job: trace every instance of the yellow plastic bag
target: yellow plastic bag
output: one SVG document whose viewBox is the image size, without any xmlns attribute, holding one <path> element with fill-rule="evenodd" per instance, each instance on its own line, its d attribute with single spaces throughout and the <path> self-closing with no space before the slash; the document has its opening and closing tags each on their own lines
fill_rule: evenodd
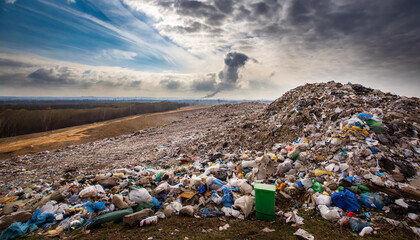
<svg viewBox="0 0 420 240">
<path fill-rule="evenodd" d="M 4 197 L 0 199 L 0 203 L 4 204 L 16 201 L 16 199 L 17 201 L 19 197 L 15 196 L 16 197 Z"/>
<path fill-rule="evenodd" d="M 315 176 L 328 175 L 332 176 L 332 172 L 330 171 L 323 170 L 318 169 L 314 170 L 314 172 Z"/>
</svg>

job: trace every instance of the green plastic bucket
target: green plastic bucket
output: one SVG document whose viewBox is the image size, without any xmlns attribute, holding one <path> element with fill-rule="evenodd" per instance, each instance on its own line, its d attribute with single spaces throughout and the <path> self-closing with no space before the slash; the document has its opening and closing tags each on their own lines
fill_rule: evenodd
<svg viewBox="0 0 420 240">
<path fill-rule="evenodd" d="M 274 220 L 275 218 L 275 209 L 274 211 L 275 203 L 275 186 L 273 185 L 264 184 L 260 183 L 254 183 L 255 199 L 255 204 L 256 218 L 262 220 Z"/>
</svg>

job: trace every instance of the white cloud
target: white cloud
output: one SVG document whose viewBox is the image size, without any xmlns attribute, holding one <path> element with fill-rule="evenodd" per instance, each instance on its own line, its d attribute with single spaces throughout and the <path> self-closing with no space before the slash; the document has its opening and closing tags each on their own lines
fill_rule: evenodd
<svg viewBox="0 0 420 240">
<path fill-rule="evenodd" d="M 68 0 L 66 1 L 70 4 L 71 3 L 75 3 L 77 1 L 75 0 Z"/>
<path fill-rule="evenodd" d="M 99 58 L 108 58 L 118 60 L 134 60 L 135 57 L 139 55 L 138 54 L 134 52 L 127 51 L 123 51 L 118 49 L 109 49 L 107 50 L 103 50 Z"/>
<path fill-rule="evenodd" d="M 17 0 L 5 0 L 6 3 L 10 4 L 14 4 Z"/>
<path fill-rule="evenodd" d="M 215 77 L 208 80 L 208 74 L 217 73 L 224 68 L 223 59 L 227 52 L 238 51 L 259 62 L 248 61 L 239 73 L 238 88 L 230 92 L 221 92 L 218 97 L 254 97 L 276 98 L 289 88 L 309 82 L 314 82 L 335 80 L 344 83 L 348 81 L 361 83 L 376 88 L 396 91 L 400 94 L 418 96 L 418 71 L 406 71 L 407 64 L 403 61 L 397 65 L 401 68 L 396 70 L 395 59 L 404 60 L 404 54 L 416 54 L 417 45 L 403 44 L 407 49 L 412 46 L 414 50 L 399 51 L 404 49 L 395 44 L 386 45 L 399 37 L 406 39 L 419 39 L 415 35 L 419 31 L 397 31 L 396 35 L 389 35 L 386 31 L 392 32 L 392 27 L 403 25 L 412 26 L 401 21 L 392 21 L 381 34 L 370 33 L 381 27 L 372 24 L 384 22 L 390 14 L 384 14 L 380 20 L 371 22 L 376 11 L 361 11 L 367 3 L 366 9 L 372 9 L 373 3 L 360 1 L 350 2 L 341 0 L 317 4 L 317 1 L 301 1 L 297 0 L 269 1 L 252 0 L 246 1 L 171 1 L 149 0 L 122 0 L 131 10 L 143 13 L 150 18 L 145 22 L 138 19 L 118 1 L 91 1 L 111 20 L 105 21 L 53 1 L 39 0 L 44 3 L 78 17 L 87 23 L 82 28 L 87 31 L 106 31 L 128 45 L 125 50 L 115 49 L 100 50 L 97 57 L 121 60 L 134 60 L 138 57 L 159 58 L 180 68 L 175 71 L 148 72 L 116 67 L 92 66 L 64 62 L 59 65 L 69 67 L 73 78 L 93 83 L 99 88 L 114 86 L 118 89 L 123 89 L 118 83 L 110 84 L 114 81 L 141 81 L 141 89 L 136 92 L 113 91 L 109 94 L 156 96 L 204 96 L 204 93 L 191 90 L 191 84 L 196 83 L 197 89 L 207 89 L 221 81 Z M 382 53 L 381 49 L 366 44 L 385 43 L 387 51 L 399 56 L 392 61 L 387 58 L 376 60 L 366 55 Z M 55 60 L 40 61 L 35 64 L 52 70 Z M 159 82 L 172 83 L 171 79 L 181 86 L 168 91 Z M 395 79 L 403 79 L 405 83 L 395 88 Z M 235 3 L 230 7 L 220 7 L 215 3 L 230 3 Z M 393 36 L 383 40 L 377 41 L 378 36 Z M 170 38 L 176 44 L 168 43 L 164 37 Z M 405 20 L 410 23 L 417 19 L 413 17 Z M 54 15 L 57 21 L 67 21 Z M 148 34 L 156 30 L 160 35 Z M 20 69 L 22 74 L 28 70 Z M 151 36 L 150 40 L 143 36 Z"/>
<path fill-rule="evenodd" d="M 38 0 L 43 3 L 75 16 L 86 21 L 91 31 L 104 31 L 103 28 L 107 29 L 108 33 L 112 33 L 117 38 L 130 45 L 137 54 L 158 59 L 161 59 L 175 66 L 178 66 L 181 71 L 192 69 L 192 66 L 196 66 L 200 60 L 182 48 L 165 40 L 161 35 L 155 33 L 155 30 L 150 27 L 149 25 L 133 16 L 119 1 L 93 1 L 91 3 L 96 5 L 109 19 L 108 21 L 104 21 L 89 14 L 78 11 L 68 6 L 57 4 L 57 3 L 45 0 Z M 66 21 L 62 19 L 56 19 L 59 21 Z M 119 25 L 112 24 L 117 21 Z"/>
</svg>

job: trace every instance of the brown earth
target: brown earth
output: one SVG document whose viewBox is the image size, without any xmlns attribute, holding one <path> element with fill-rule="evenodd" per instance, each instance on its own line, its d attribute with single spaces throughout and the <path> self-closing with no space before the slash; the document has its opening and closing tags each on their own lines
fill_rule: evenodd
<svg viewBox="0 0 420 240">
<path fill-rule="evenodd" d="M 115 119 L 106 121 L 54 130 L 45 132 L 37 133 L 5 138 L 0 138 L 0 159 L 6 159 L 6 158 L 49 150 L 58 149 L 72 145 L 76 145 L 135 132 L 147 128 L 154 127 L 166 124 L 180 117 L 182 113 L 196 110 L 206 108 L 201 106 L 194 106 L 192 107 L 184 107 L 179 109 L 166 112 L 157 113 L 143 114 Z"/>
<path fill-rule="evenodd" d="M 32 182 L 35 175 L 37 179 L 44 179 L 50 181 L 58 180 L 71 169 L 74 174 L 82 176 L 102 172 L 106 172 L 110 169 L 139 166 L 159 166 L 165 168 L 178 165 L 176 158 L 183 154 L 193 157 L 208 151 L 216 152 L 222 149 L 223 142 L 219 139 L 229 131 L 237 131 L 231 128 L 252 114 L 256 114 L 264 110 L 267 104 L 259 103 L 244 103 L 232 105 L 221 105 L 208 108 L 191 109 L 157 114 L 147 114 L 142 117 L 120 122 L 110 121 L 111 124 L 100 127 L 88 129 L 84 126 L 79 126 L 80 131 L 70 131 L 73 135 L 82 133 L 92 138 L 82 137 L 77 141 L 60 142 L 61 138 L 56 141 L 32 147 L 28 145 L 24 148 L 7 154 L 18 156 L 2 159 L 0 166 L 0 191 L 16 181 L 23 183 Z M 136 130 L 126 126 L 139 124 L 146 129 Z M 242 142 L 238 139 L 231 139 L 228 148 Z M 48 141 L 48 133 L 44 133 L 37 136 Z M 30 137 L 26 136 L 20 139 L 29 141 Z M 23 155 L 25 151 L 37 153 Z M 40 149 L 52 149 L 44 152 Z M 124 131 L 129 134 L 119 135 Z M 51 131 L 52 135 L 58 131 Z M 14 144 L 9 139 L 9 144 Z"/>
</svg>

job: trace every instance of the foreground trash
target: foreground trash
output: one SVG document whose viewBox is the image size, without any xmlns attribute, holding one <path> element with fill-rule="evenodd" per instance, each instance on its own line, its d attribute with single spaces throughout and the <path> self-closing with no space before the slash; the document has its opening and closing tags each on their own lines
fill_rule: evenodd
<svg viewBox="0 0 420 240">
<path fill-rule="evenodd" d="M 103 168 L 92 174 L 82 174 L 69 170 L 61 177 L 48 179 L 33 179 L 29 182 L 12 182 L 3 187 L 0 199 L 1 216 L 0 221 L 1 239 L 12 239 L 35 231 L 46 236 L 54 236 L 81 228 L 94 229 L 108 222 L 121 222 L 130 227 L 146 227 L 176 215 L 184 215 L 193 218 L 211 218 L 223 216 L 227 218 L 273 220 L 279 215 L 285 223 L 303 227 L 293 234 L 307 240 L 315 237 L 304 230 L 305 220 L 300 210 L 314 209 L 320 217 L 362 236 L 380 231 L 380 226 L 375 223 L 382 221 L 393 226 L 404 226 L 415 234 L 419 232 L 416 223 L 420 211 L 419 130 L 420 103 L 418 99 L 401 97 L 351 84 L 344 85 L 331 82 L 324 84 L 314 84 L 302 86 L 290 91 L 270 105 L 262 113 L 253 115 L 245 114 L 231 131 L 218 135 L 216 143 L 206 144 L 206 137 L 188 142 L 193 146 L 162 156 L 159 163 L 152 166 L 131 166 L 124 168 Z M 219 231 L 229 230 L 229 224 L 221 223 Z M 271 227 L 263 232 L 272 232 Z M 393 225 L 397 221 L 402 224 Z"/>
</svg>

